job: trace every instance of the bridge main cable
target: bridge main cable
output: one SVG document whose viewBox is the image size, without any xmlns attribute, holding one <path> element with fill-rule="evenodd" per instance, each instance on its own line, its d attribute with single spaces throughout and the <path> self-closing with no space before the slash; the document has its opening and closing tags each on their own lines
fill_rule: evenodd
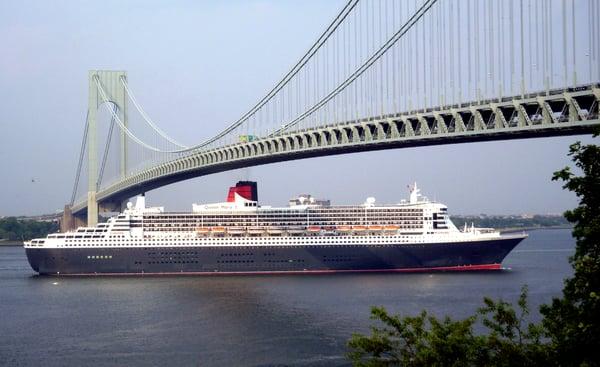
<svg viewBox="0 0 600 367">
<path fill-rule="evenodd" d="M 89 127 L 89 109 L 86 115 L 86 122 L 84 130 L 83 138 L 80 149 L 80 153 L 77 170 L 76 171 L 76 175 L 72 195 L 70 203 L 71 207 L 74 203 L 76 198 L 77 190 L 79 184 L 82 166 L 85 153 L 85 149 L 87 144 L 87 138 Z"/>
<path fill-rule="evenodd" d="M 274 136 L 288 129 L 312 114 L 332 99 L 359 77 L 372 65 L 385 54 L 387 50 L 391 48 L 404 34 L 410 30 L 413 26 L 438 0 L 427 0 L 411 18 L 374 54 L 343 82 L 326 96 L 323 98 L 312 107 L 296 118 L 268 136 Z"/>
<path fill-rule="evenodd" d="M 171 138 L 154 123 L 138 103 L 135 97 L 129 88 L 125 78 L 121 75 L 120 80 L 127 94 L 138 111 L 147 124 L 162 137 L 166 140 L 175 145 L 181 148 L 187 149 L 189 147 L 182 144 Z"/>
<path fill-rule="evenodd" d="M 94 79 L 103 101 L 109 110 L 109 111 L 119 127 L 129 138 L 139 145 L 149 150 L 160 153 L 182 153 L 192 151 L 197 149 L 197 147 L 191 147 L 182 149 L 168 150 L 163 150 L 155 147 L 143 141 L 127 128 L 118 115 L 115 110 L 108 107 L 109 100 L 97 76 Z"/>
<path fill-rule="evenodd" d="M 230 132 L 241 125 L 273 98 L 291 80 L 325 43 L 358 4 L 360 0 L 349 0 L 340 12 L 312 46 L 296 64 L 256 105 L 235 122 L 213 137 L 195 146 L 194 149 L 205 147 L 210 144 L 225 136 Z"/>
</svg>

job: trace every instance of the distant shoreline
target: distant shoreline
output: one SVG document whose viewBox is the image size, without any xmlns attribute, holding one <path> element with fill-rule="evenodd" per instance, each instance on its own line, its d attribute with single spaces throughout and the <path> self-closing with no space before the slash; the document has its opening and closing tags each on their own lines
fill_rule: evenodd
<svg viewBox="0 0 600 367">
<path fill-rule="evenodd" d="M 553 229 L 571 229 L 574 227 L 570 225 L 560 225 L 556 226 L 542 226 L 520 227 L 515 227 L 499 228 L 495 229 L 501 233 L 512 233 L 526 231 L 540 230 Z"/>
</svg>

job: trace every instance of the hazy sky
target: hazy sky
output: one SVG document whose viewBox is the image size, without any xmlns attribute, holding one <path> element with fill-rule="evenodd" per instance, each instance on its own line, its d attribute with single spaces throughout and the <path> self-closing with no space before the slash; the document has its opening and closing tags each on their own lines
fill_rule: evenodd
<svg viewBox="0 0 600 367">
<path fill-rule="evenodd" d="M 0 1 L 0 216 L 55 212 L 70 199 L 87 105 L 87 74 L 90 69 L 127 69 L 131 87 L 154 121 L 176 139 L 190 145 L 205 139 L 236 119 L 254 103 L 295 63 L 343 6 L 343 0 L 261 1 Z M 375 196 L 378 202 L 396 202 L 407 196 L 406 185 L 416 180 L 426 195 L 446 203 L 453 213 L 559 213 L 576 204 L 576 197 L 562 190 L 559 183 L 550 181 L 552 172 L 568 164 L 568 145 L 577 140 L 593 142 L 590 136 L 569 137 L 467 144 L 362 153 L 273 164 L 198 178 L 164 187 L 146 194 L 150 203 L 180 210 L 190 210 L 192 202 L 223 201 L 228 186 L 245 177 L 259 181 L 259 197 L 263 204 L 283 205 L 293 194 L 308 193 L 330 199 L 335 203 L 361 203 L 368 196 Z"/>
</svg>

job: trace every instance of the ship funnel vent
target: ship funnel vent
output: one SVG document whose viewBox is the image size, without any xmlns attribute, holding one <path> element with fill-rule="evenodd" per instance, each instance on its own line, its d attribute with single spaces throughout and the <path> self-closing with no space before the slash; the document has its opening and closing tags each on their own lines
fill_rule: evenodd
<svg viewBox="0 0 600 367">
<path fill-rule="evenodd" d="M 230 187 L 227 198 L 227 202 L 235 202 L 235 195 L 236 193 L 247 200 L 254 201 L 258 201 L 257 187 L 257 183 L 252 181 L 239 181 L 236 186 Z"/>
</svg>

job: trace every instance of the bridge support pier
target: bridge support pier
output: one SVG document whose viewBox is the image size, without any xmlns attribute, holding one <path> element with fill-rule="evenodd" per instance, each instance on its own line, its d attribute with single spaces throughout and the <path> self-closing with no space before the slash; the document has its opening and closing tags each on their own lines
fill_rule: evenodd
<svg viewBox="0 0 600 367">
<path fill-rule="evenodd" d="M 79 216 L 73 215 L 70 205 L 65 205 L 62 218 L 60 220 L 60 231 L 64 233 L 71 230 L 74 230 L 79 227 L 86 226 L 87 222 L 87 219 L 85 215 Z"/>
<path fill-rule="evenodd" d="M 87 225 L 90 226 L 95 226 L 98 222 L 98 208 L 99 204 L 96 200 L 96 192 L 94 191 L 89 191 L 88 193 L 87 216 Z"/>
<path fill-rule="evenodd" d="M 123 83 L 127 77 L 126 72 L 122 71 L 100 70 L 91 70 L 88 75 L 89 79 L 88 112 L 88 133 L 87 137 L 88 157 L 88 187 L 87 226 L 95 226 L 98 222 L 98 217 L 99 205 L 96 199 L 96 194 L 100 184 L 98 174 L 97 124 L 96 117 L 98 108 L 105 103 L 110 103 L 117 108 L 116 113 L 124 126 L 128 126 L 127 117 L 127 100 L 125 87 Z M 120 140 L 120 171 L 121 179 L 125 179 L 127 158 L 127 140 L 124 131 L 121 131 Z"/>
</svg>

